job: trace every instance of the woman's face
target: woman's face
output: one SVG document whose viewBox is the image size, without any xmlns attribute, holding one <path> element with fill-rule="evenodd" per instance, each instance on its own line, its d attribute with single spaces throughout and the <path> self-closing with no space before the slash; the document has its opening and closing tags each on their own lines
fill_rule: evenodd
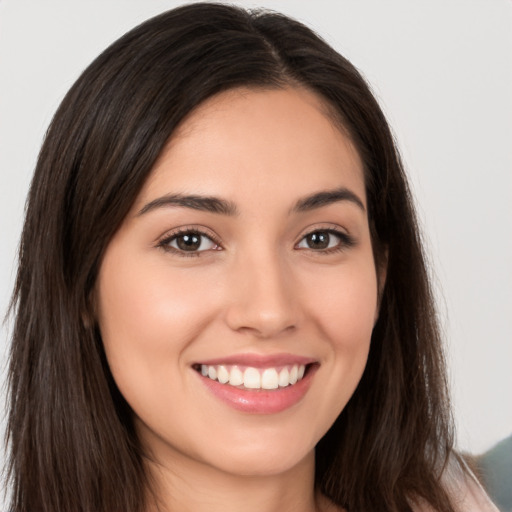
<svg viewBox="0 0 512 512">
<path fill-rule="evenodd" d="M 309 456 L 353 394 L 365 366 L 377 310 L 378 285 L 369 232 L 362 164 L 350 140 L 334 126 L 314 94 L 301 89 L 263 90 L 238 89 L 220 94 L 204 104 L 185 120 L 160 157 L 127 218 L 109 244 L 101 266 L 97 288 L 98 319 L 108 362 L 119 389 L 133 410 L 137 431 L 144 445 L 161 464 L 186 463 L 201 464 L 232 473 L 251 475 L 276 474 L 290 469 Z"/>
</svg>

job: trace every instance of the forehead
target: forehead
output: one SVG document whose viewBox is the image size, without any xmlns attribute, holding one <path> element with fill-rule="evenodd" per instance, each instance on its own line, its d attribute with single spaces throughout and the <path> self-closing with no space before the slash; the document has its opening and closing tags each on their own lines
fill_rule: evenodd
<svg viewBox="0 0 512 512">
<path fill-rule="evenodd" d="M 219 195 L 237 200 L 243 198 L 243 192 L 253 194 L 262 189 L 267 194 L 287 191 L 299 195 L 309 194 L 314 189 L 322 190 L 342 186 L 350 186 L 365 202 L 363 167 L 357 150 L 349 137 L 334 120 L 322 101 L 310 91 L 298 88 L 272 89 L 268 90 L 243 88 L 221 93 L 202 104 L 185 119 L 172 136 L 156 163 L 140 195 L 138 204 L 162 193 L 189 192 Z"/>
</svg>

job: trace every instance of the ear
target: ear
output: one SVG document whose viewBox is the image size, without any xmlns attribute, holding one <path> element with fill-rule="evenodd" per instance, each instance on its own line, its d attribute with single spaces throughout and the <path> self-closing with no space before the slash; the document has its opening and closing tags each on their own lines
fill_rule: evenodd
<svg viewBox="0 0 512 512">
<path fill-rule="evenodd" d="M 387 245 L 381 255 L 378 262 L 376 261 L 377 288 L 377 302 L 374 320 L 374 325 L 376 324 L 379 316 L 381 303 L 386 283 L 387 276 L 388 260 L 388 255 L 389 253 Z"/>
</svg>

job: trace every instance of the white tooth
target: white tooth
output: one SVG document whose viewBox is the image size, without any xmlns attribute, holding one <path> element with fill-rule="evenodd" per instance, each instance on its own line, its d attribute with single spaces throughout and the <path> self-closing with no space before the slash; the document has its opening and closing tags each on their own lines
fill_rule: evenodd
<svg viewBox="0 0 512 512">
<path fill-rule="evenodd" d="M 219 382 L 223 384 L 227 382 L 229 382 L 228 381 L 230 377 L 228 370 L 223 366 L 219 366 L 217 370 L 217 378 Z"/>
<path fill-rule="evenodd" d="M 298 366 L 296 365 L 294 365 L 291 370 L 290 372 L 289 379 L 290 384 L 292 385 L 296 383 L 298 378 Z"/>
<path fill-rule="evenodd" d="M 280 371 L 279 376 L 279 386 L 284 387 L 288 386 L 289 384 L 289 372 L 287 368 L 284 368 Z"/>
<path fill-rule="evenodd" d="M 207 375 L 208 377 L 208 366 L 206 365 L 201 365 L 201 374 L 206 377 Z"/>
<path fill-rule="evenodd" d="M 279 380 L 277 372 L 275 368 L 268 368 L 270 369 L 265 369 L 262 375 L 261 380 L 261 387 L 264 389 L 277 389 L 279 384 L 278 380 Z"/>
<path fill-rule="evenodd" d="M 256 369 L 251 367 L 247 367 L 244 373 L 244 387 L 250 389 L 257 389 L 261 388 L 261 379 L 259 371 Z"/>
<path fill-rule="evenodd" d="M 233 386 L 238 386 L 243 384 L 244 380 L 244 379 L 243 375 L 241 371 L 238 367 L 234 366 L 231 370 L 229 377 L 229 384 Z"/>
<path fill-rule="evenodd" d="M 305 365 L 299 365 L 298 370 L 298 380 L 301 380 L 303 378 L 305 371 Z"/>
<path fill-rule="evenodd" d="M 208 369 L 208 377 L 213 380 L 216 380 L 217 376 L 217 372 L 215 367 L 213 366 L 209 366 Z"/>
</svg>

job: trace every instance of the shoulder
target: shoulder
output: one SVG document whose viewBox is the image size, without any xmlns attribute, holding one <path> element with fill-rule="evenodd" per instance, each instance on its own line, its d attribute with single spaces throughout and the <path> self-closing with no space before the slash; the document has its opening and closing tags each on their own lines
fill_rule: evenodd
<svg viewBox="0 0 512 512">
<path fill-rule="evenodd" d="M 459 512 L 499 512 L 498 508 L 494 505 L 479 482 L 476 477 L 464 461 L 459 457 L 452 457 L 442 476 L 442 482 L 446 490 L 452 499 L 455 509 Z M 415 504 L 417 505 L 413 508 L 414 512 L 435 512 L 431 507 L 424 504 Z"/>
</svg>

